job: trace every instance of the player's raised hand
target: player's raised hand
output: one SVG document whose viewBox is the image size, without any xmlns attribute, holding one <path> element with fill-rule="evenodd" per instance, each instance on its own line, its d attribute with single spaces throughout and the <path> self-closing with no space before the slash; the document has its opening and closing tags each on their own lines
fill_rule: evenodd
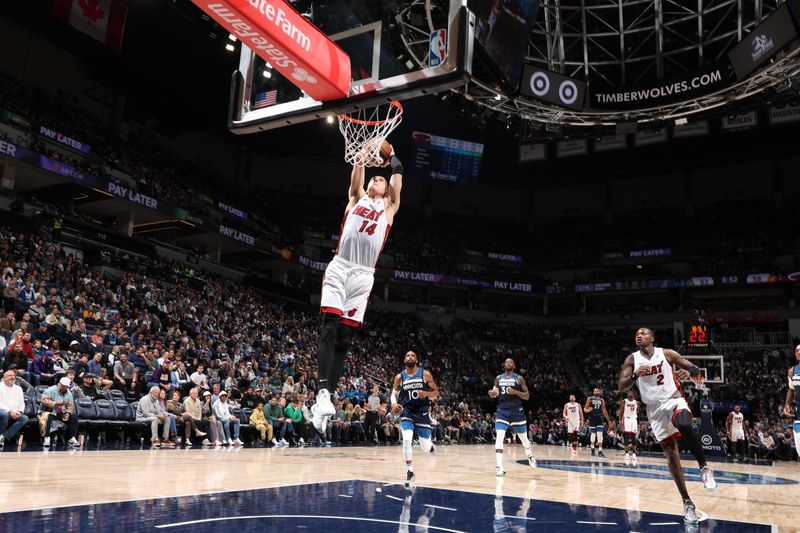
<svg viewBox="0 0 800 533">
<path fill-rule="evenodd" d="M 645 376 L 649 374 L 649 370 L 650 369 L 645 366 L 641 366 L 635 373 L 637 376 L 641 377 Z"/>
<path fill-rule="evenodd" d="M 691 375 L 687 370 L 683 369 L 678 369 L 676 372 L 676 376 L 679 381 L 686 381 L 690 379 Z"/>
<path fill-rule="evenodd" d="M 787 404 L 784 405 L 783 414 L 787 417 L 791 417 L 792 415 L 790 406 Z"/>
<path fill-rule="evenodd" d="M 488 395 L 493 398 L 495 398 L 499 396 L 499 391 L 496 387 L 488 391 Z"/>
<path fill-rule="evenodd" d="M 393 404 L 391 409 L 392 411 L 392 413 L 397 414 L 401 412 L 402 410 L 402 405 L 398 404 L 400 403 L 396 403 L 394 404 Z"/>
</svg>

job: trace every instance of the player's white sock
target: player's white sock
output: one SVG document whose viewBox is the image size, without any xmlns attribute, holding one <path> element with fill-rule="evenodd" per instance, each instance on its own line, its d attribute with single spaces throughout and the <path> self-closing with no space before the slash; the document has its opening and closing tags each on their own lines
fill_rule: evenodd
<svg viewBox="0 0 800 533">
<path fill-rule="evenodd" d="M 407 471 L 412 472 L 413 472 L 413 464 L 407 464 Z"/>
</svg>

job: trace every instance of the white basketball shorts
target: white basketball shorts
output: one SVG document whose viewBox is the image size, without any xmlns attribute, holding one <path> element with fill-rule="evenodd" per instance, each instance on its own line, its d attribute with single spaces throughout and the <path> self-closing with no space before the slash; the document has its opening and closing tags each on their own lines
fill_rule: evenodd
<svg viewBox="0 0 800 533">
<path fill-rule="evenodd" d="M 568 418 L 567 421 L 567 433 L 573 433 L 579 431 L 580 427 L 579 420 L 573 420 Z"/>
<path fill-rule="evenodd" d="M 638 420 L 635 418 L 625 417 L 623 420 L 623 432 L 628 433 L 638 433 Z"/>
<path fill-rule="evenodd" d="M 745 438 L 743 430 L 739 429 L 740 430 L 733 430 L 730 437 L 731 441 L 734 441 L 745 440 Z"/>
<path fill-rule="evenodd" d="M 355 264 L 335 256 L 328 265 L 323 278 L 320 311 L 335 314 L 342 317 L 342 323 L 357 327 L 362 324 L 369 297 L 374 281 L 374 269 Z"/>
<path fill-rule="evenodd" d="M 669 399 L 665 402 L 658 405 L 647 406 L 648 419 L 652 429 L 655 439 L 660 442 L 663 442 L 674 436 L 676 437 L 680 436 L 678 431 L 673 424 L 672 419 L 675 413 L 680 410 L 684 410 L 692 414 L 686 401 L 683 397 Z"/>
</svg>

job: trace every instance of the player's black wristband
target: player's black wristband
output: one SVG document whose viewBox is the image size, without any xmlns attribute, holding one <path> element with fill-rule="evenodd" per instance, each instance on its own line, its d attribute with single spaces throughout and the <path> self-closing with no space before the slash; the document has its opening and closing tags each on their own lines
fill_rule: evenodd
<svg viewBox="0 0 800 533">
<path fill-rule="evenodd" d="M 633 382 L 636 382 L 639 376 L 635 373 L 633 373 L 631 378 Z"/>
<path fill-rule="evenodd" d="M 689 368 L 688 371 L 692 378 L 693 377 L 697 377 L 700 373 L 700 371 L 698 367 L 697 366 L 693 366 Z"/>
<path fill-rule="evenodd" d="M 390 166 L 393 174 L 403 174 L 403 164 L 396 155 L 392 155 L 390 162 Z"/>
</svg>

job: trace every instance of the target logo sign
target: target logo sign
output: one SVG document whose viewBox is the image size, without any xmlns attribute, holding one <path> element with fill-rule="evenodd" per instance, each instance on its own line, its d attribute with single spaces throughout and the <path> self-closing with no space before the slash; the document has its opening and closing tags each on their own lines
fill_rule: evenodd
<svg viewBox="0 0 800 533">
<path fill-rule="evenodd" d="M 574 79 L 530 65 L 526 65 L 523 74 L 520 92 L 523 95 L 557 105 L 577 110 L 583 109 L 586 86 L 584 82 Z"/>
</svg>

